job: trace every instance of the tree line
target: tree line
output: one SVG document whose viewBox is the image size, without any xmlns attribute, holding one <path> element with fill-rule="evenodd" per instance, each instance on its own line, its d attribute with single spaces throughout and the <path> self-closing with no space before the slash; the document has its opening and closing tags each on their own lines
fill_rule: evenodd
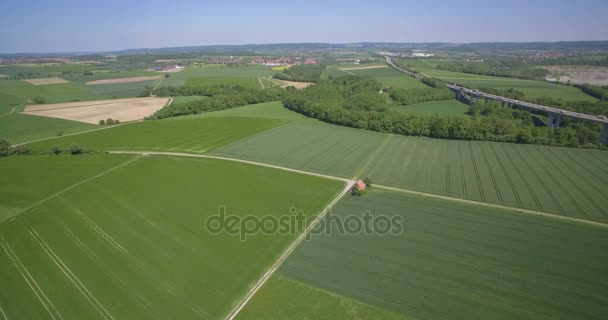
<svg viewBox="0 0 608 320">
<path fill-rule="evenodd" d="M 157 119 L 215 111 L 253 104 L 280 100 L 285 90 L 275 87 L 267 88 L 262 90 L 245 88 L 239 85 L 231 86 L 226 85 L 222 86 L 206 86 L 192 87 L 188 86 L 176 87 L 163 87 L 152 92 L 158 96 L 191 96 L 195 95 L 202 96 L 207 96 L 211 98 L 194 101 L 181 103 L 173 103 L 157 111 L 151 116 L 147 118 L 148 120 Z"/>
<path fill-rule="evenodd" d="M 407 114 L 391 111 L 389 103 L 366 97 L 374 91 L 376 96 L 380 96 L 376 90 L 379 85 L 376 80 L 353 76 L 318 83 L 303 90 L 286 92 L 283 99 L 285 108 L 328 123 L 350 127 L 395 134 L 464 140 L 481 140 L 575 147 L 597 147 L 596 143 L 599 137 L 599 130 L 592 130 L 584 126 L 567 124 L 568 120 L 564 121 L 565 126 L 559 129 L 554 129 L 539 125 L 539 119 L 527 111 L 508 107 L 503 108 L 497 103 L 476 102 L 470 109 L 467 116 L 442 117 L 438 115 L 428 116 Z M 351 97 L 365 96 L 365 103 L 356 103 Z"/>
</svg>

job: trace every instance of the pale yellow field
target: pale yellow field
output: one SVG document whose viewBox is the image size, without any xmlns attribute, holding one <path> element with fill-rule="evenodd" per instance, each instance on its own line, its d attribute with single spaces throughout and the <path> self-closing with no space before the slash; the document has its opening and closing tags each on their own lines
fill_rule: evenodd
<svg viewBox="0 0 608 320">
<path fill-rule="evenodd" d="M 314 85 L 314 83 L 303 82 L 289 81 L 276 79 L 272 78 L 267 78 L 274 82 L 277 82 L 281 84 L 281 87 L 285 87 L 292 86 L 296 88 L 297 89 L 303 89 L 308 87 L 309 86 Z"/>
<path fill-rule="evenodd" d="M 22 80 L 24 81 L 34 85 L 46 85 L 55 84 L 68 83 L 69 81 L 56 77 L 53 77 L 49 78 L 28 79 Z"/>
<path fill-rule="evenodd" d="M 358 70 L 373 69 L 384 68 L 388 68 L 388 66 L 384 65 L 376 65 L 374 66 L 369 66 L 355 67 L 340 68 L 338 69 L 346 71 L 353 70 Z"/>
<path fill-rule="evenodd" d="M 28 105 L 22 113 L 26 114 L 64 119 L 77 121 L 94 124 L 98 124 L 100 120 L 110 118 L 123 122 L 143 119 L 171 102 L 171 98 L 146 97 L 142 98 L 119 99 L 88 101 L 41 105 Z"/>
<path fill-rule="evenodd" d="M 10 77 L 8 75 L 0 74 L 0 78 L 6 77 Z"/>
<path fill-rule="evenodd" d="M 91 81 L 86 83 L 88 85 L 106 84 L 127 83 L 146 81 L 157 80 L 159 80 L 163 77 L 159 76 L 143 76 L 139 77 L 119 78 L 111 79 L 107 79 Z"/>
</svg>

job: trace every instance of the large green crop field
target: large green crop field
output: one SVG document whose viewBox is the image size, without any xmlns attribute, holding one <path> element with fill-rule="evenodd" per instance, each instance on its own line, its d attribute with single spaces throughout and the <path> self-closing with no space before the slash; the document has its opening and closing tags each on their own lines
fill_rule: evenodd
<svg viewBox="0 0 608 320">
<path fill-rule="evenodd" d="M 284 121 L 272 119 L 246 118 L 233 117 L 219 118 L 186 117 L 165 120 L 147 121 L 129 124 L 118 127 L 54 139 L 36 142 L 29 145 L 33 150 L 50 151 L 54 145 L 66 149 L 72 144 L 76 144 L 88 150 L 147 150 L 178 151 L 198 153 L 206 152 L 223 145 L 240 139 L 246 136 L 283 124 Z"/>
<path fill-rule="evenodd" d="M 418 103 L 404 106 L 397 106 L 393 107 L 393 110 L 404 113 L 408 114 L 425 115 L 430 115 L 437 114 L 441 116 L 463 116 L 469 110 L 469 106 L 460 102 L 456 100 L 442 100 L 438 101 L 434 101 Z"/>
<path fill-rule="evenodd" d="M 595 101 L 594 98 L 585 94 L 577 88 L 573 87 L 540 81 L 527 80 L 512 78 L 504 78 L 447 71 L 436 69 L 421 67 L 415 67 L 416 70 L 428 76 L 439 78 L 445 81 L 478 88 L 510 89 L 511 88 L 524 92 L 527 96 L 536 98 L 545 97 L 560 98 L 568 101 L 586 100 Z"/>
<path fill-rule="evenodd" d="M 85 123 L 61 119 L 22 114 L 14 113 L 0 117 L 0 139 L 4 139 L 14 144 L 45 138 L 57 136 L 60 131 L 63 134 L 68 134 L 96 128 L 98 126 Z"/>
<path fill-rule="evenodd" d="M 410 89 L 415 88 L 428 88 L 425 84 L 415 79 L 386 66 L 381 68 L 367 69 L 352 70 L 348 70 L 348 72 L 354 74 L 354 75 L 367 76 L 375 78 L 384 85 L 394 88 Z"/>
<path fill-rule="evenodd" d="M 232 85 L 238 84 L 258 88 L 261 88 L 257 80 L 258 77 L 270 77 L 277 71 L 268 70 L 267 67 L 254 65 L 246 65 L 237 67 L 222 65 L 203 65 L 199 66 L 188 67 L 183 71 L 171 74 L 162 84 L 162 86 L 178 86 L 187 84 L 192 85 L 210 85 L 208 84 L 221 85 L 223 84 Z"/>
<path fill-rule="evenodd" d="M 99 174 L 74 186 L 75 172 L 83 173 L 102 157 L 76 156 L 71 159 L 60 159 L 73 166 L 56 168 L 53 176 L 61 185 L 53 186 L 45 184 L 44 191 L 55 193 L 43 199 L 36 199 L 39 195 L 9 192 L 15 202 L 32 203 L 34 207 L 0 224 L 0 304 L 4 316 L 12 319 L 221 319 L 265 271 L 295 236 L 253 234 L 244 241 L 227 234 L 210 234 L 203 229 L 204 219 L 224 207 L 227 214 L 243 217 L 287 214 L 292 207 L 302 210 L 306 216 L 316 215 L 342 187 L 341 183 L 267 168 L 217 160 L 164 157 L 126 158 L 106 155 L 105 167 L 119 159 L 122 166 L 106 171 L 100 167 Z M 2 193 L 25 175 L 35 188 L 42 189 L 33 182 L 44 177 L 25 174 L 2 166 Z M 20 165 L 41 165 L 52 157 L 19 161 Z M 72 184 L 72 189 L 50 190 Z"/>
<path fill-rule="evenodd" d="M 387 137 L 382 134 L 306 121 L 295 121 L 288 124 L 241 140 L 218 149 L 212 152 L 214 154 L 267 163 L 339 176 L 351 178 Z"/>
<path fill-rule="evenodd" d="M 583 219 L 608 222 L 608 214 L 608 169 L 604 164 L 608 163 L 608 153 L 599 151 L 489 142 L 456 141 L 398 136 L 393 136 L 382 150 L 367 167 L 363 176 L 369 176 L 378 184 L 503 205 L 542 211 Z"/>
<path fill-rule="evenodd" d="M 608 318 L 608 279 L 605 274 L 608 267 L 608 233 L 606 228 L 546 219 L 542 217 L 441 200 L 374 190 L 364 198 L 351 197 L 343 199 L 332 211 L 336 216 L 362 215 L 367 209 L 372 215 L 402 216 L 405 230 L 401 235 L 339 235 L 336 231 L 328 235 L 316 235 L 297 248 L 280 270 L 280 275 L 332 292 L 397 312 L 416 319 L 603 319 Z M 293 308 L 285 298 L 277 296 L 274 300 L 258 302 L 273 307 L 267 314 L 276 314 L 280 310 Z M 313 300 L 312 296 L 303 299 Z"/>
<path fill-rule="evenodd" d="M 403 315 L 363 303 L 359 301 L 308 285 L 283 276 L 278 276 L 271 279 L 265 285 L 246 306 L 237 317 L 238 320 L 249 319 L 255 320 L 259 319 L 274 320 L 294 319 L 343 320 L 351 319 L 356 320 L 368 319 L 381 320 L 405 320 L 412 319 Z"/>
</svg>

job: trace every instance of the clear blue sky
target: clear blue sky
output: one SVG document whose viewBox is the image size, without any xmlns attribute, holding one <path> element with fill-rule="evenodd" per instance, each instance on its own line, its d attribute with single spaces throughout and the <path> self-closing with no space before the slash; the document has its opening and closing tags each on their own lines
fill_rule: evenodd
<svg viewBox="0 0 608 320">
<path fill-rule="evenodd" d="M 521 41 L 608 40 L 608 0 L 484 0 L 439 1 L 435 0 L 364 0 L 254 1 L 234 0 L 230 1 L 178 0 L 171 1 L 109 0 L 101 1 L 79 0 L 0 0 L 0 52 L 98 51 L 123 49 L 220 44 L 322 42 L 340 43 L 351 42 L 474 42 Z"/>
</svg>

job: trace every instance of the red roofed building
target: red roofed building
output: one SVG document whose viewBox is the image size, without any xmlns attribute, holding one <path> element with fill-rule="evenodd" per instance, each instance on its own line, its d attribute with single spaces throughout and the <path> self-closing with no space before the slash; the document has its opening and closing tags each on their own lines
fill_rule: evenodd
<svg viewBox="0 0 608 320">
<path fill-rule="evenodd" d="M 364 190 L 366 189 L 366 185 L 362 180 L 358 180 L 355 184 L 355 185 L 358 189 L 359 190 Z"/>
</svg>

